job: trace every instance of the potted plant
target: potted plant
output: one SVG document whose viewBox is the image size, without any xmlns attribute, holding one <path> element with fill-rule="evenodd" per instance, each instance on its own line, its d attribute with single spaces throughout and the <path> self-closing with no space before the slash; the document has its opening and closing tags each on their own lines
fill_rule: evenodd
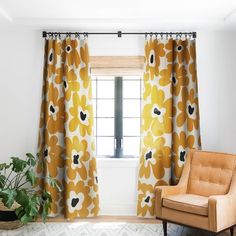
<svg viewBox="0 0 236 236">
<path fill-rule="evenodd" d="M 48 216 L 52 200 L 51 195 L 45 190 L 41 192 L 36 191 L 36 177 L 34 168 L 36 164 L 36 157 L 30 153 L 27 153 L 25 160 L 18 157 L 11 157 L 10 160 L 11 160 L 9 164 L 4 163 L 0 164 L 0 229 L 10 229 L 17 228 L 31 221 L 35 221 L 38 217 L 40 211 L 44 222 Z M 60 192 L 60 188 L 56 181 L 49 177 L 47 177 L 47 180 L 50 185 L 57 188 Z"/>
</svg>

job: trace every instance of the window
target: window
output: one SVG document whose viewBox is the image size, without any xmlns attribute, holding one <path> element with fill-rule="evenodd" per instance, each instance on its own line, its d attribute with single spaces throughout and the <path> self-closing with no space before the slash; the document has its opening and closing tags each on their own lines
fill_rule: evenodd
<svg viewBox="0 0 236 236">
<path fill-rule="evenodd" d="M 139 156 L 140 133 L 141 111 L 141 98 L 142 82 L 140 76 L 92 76 L 94 119 L 94 131 L 96 142 L 97 157 L 106 156 L 121 158 L 119 157 L 135 157 Z"/>
</svg>

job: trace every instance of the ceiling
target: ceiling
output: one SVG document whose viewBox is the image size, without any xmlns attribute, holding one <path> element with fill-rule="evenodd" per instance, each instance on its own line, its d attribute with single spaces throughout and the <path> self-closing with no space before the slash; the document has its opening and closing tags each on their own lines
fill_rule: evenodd
<svg viewBox="0 0 236 236">
<path fill-rule="evenodd" d="M 9 27 L 13 26 L 30 27 L 37 29 L 65 29 L 92 30 L 116 30 L 114 29 L 149 31 L 161 30 L 165 31 L 172 30 L 188 30 L 211 29 L 236 29 L 236 0 L 160 0 L 74 0 L 0 0 L 0 27 Z"/>
</svg>

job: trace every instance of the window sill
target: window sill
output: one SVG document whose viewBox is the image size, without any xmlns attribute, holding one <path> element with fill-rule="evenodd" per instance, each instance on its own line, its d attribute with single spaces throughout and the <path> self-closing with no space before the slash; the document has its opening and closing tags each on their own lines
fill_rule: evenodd
<svg viewBox="0 0 236 236">
<path fill-rule="evenodd" d="M 104 157 L 100 157 L 95 160 L 97 160 L 97 164 L 98 168 L 137 168 L 139 163 L 139 158 L 130 157 L 124 158 L 114 158 Z"/>
</svg>

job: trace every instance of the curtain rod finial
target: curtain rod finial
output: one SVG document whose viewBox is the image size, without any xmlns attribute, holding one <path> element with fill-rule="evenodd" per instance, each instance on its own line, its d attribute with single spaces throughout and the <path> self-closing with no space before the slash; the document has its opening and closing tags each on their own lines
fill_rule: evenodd
<svg viewBox="0 0 236 236">
<path fill-rule="evenodd" d="M 197 33 L 195 32 L 193 32 L 193 38 L 196 38 L 197 37 Z"/>
<path fill-rule="evenodd" d="M 46 38 L 47 34 L 46 30 L 45 32 L 44 30 L 42 33 L 43 38 Z"/>
</svg>

